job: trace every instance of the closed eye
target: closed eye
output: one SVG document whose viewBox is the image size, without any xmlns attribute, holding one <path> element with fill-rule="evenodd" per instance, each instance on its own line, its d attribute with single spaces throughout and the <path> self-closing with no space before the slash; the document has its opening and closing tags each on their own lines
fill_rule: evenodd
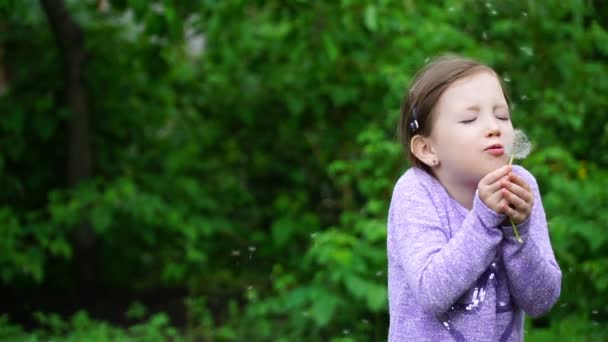
<svg viewBox="0 0 608 342">
<path fill-rule="evenodd" d="M 471 118 L 473 119 L 463 120 L 459 122 L 465 124 L 472 123 L 474 121 L 475 121 L 476 118 Z"/>
</svg>

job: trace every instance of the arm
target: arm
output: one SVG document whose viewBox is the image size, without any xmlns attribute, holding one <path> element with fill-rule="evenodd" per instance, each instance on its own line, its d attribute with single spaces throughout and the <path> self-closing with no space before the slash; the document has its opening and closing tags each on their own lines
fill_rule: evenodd
<svg viewBox="0 0 608 342">
<path fill-rule="evenodd" d="M 555 304 L 559 297 L 561 289 L 561 271 L 555 259 L 549 237 L 546 218 L 537 183 L 533 176 L 524 169 L 518 167 L 513 171 L 528 183 L 534 195 L 532 211 L 528 219 L 518 226 L 519 232 L 525 243 L 521 244 L 516 241 L 511 226 L 504 226 L 503 231 L 505 238 L 501 243 L 502 257 L 504 261 L 510 291 L 515 303 L 529 315 L 533 317 L 539 316 L 547 312 Z"/>
<path fill-rule="evenodd" d="M 424 184 L 418 179 L 407 175 L 396 184 L 389 212 L 388 231 L 389 235 L 388 244 L 389 252 L 397 259 L 405 271 L 407 284 L 413 291 L 419 304 L 424 312 L 437 316 L 445 313 L 464 292 L 469 289 L 495 258 L 502 235 L 499 225 L 505 217 L 488 208 L 476 193 L 472 209 L 464 220 L 460 229 L 450 239 L 448 229 L 443 226 L 439 218 L 439 209 L 434 205 L 430 193 L 429 184 Z"/>
</svg>

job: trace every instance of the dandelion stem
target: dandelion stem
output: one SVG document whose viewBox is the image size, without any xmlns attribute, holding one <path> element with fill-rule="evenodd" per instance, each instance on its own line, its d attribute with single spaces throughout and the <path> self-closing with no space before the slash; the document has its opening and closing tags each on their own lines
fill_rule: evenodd
<svg viewBox="0 0 608 342">
<path fill-rule="evenodd" d="M 513 228 L 516 238 L 516 239 L 520 244 L 524 242 L 522 238 L 520 236 L 517 228 L 512 219 L 511 218 L 509 219 Z"/>
</svg>

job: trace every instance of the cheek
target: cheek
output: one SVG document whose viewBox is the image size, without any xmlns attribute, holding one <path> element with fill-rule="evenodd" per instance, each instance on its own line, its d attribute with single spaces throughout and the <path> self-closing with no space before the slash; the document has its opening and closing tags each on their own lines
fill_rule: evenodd
<svg viewBox="0 0 608 342">
<path fill-rule="evenodd" d="M 449 136 L 444 136 L 441 142 L 440 150 L 439 155 L 442 160 L 458 160 L 467 159 L 469 152 L 473 147 L 471 142 L 469 138 L 461 135 L 451 135 Z"/>
<path fill-rule="evenodd" d="M 513 122 L 509 120 L 509 121 L 504 122 L 504 124 L 502 128 L 503 134 L 510 135 L 512 136 L 513 134 L 514 129 L 512 123 Z"/>
<path fill-rule="evenodd" d="M 512 144 L 514 139 L 514 134 L 512 126 L 510 126 L 504 130 L 503 131 L 504 142 L 507 144 Z"/>
<path fill-rule="evenodd" d="M 455 129 L 452 134 L 446 136 L 446 145 L 450 147 L 452 150 L 457 149 L 465 148 L 469 148 L 478 143 L 479 139 L 478 134 L 475 134 L 475 130 L 467 127 L 465 128 Z"/>
</svg>

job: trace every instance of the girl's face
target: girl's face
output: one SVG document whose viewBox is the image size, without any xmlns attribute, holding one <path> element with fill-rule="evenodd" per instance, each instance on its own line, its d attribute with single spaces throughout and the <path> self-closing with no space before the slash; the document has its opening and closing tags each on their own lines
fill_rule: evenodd
<svg viewBox="0 0 608 342">
<path fill-rule="evenodd" d="M 504 152 L 504 148 L 513 142 L 513 127 L 511 122 L 509 109 L 500 84 L 495 75 L 489 71 L 481 71 L 472 75 L 454 82 L 443 93 L 434 108 L 435 114 L 430 141 L 441 164 L 435 171 L 455 182 L 463 184 L 477 185 L 480 179 L 488 173 L 508 163 L 509 158 Z"/>
</svg>

